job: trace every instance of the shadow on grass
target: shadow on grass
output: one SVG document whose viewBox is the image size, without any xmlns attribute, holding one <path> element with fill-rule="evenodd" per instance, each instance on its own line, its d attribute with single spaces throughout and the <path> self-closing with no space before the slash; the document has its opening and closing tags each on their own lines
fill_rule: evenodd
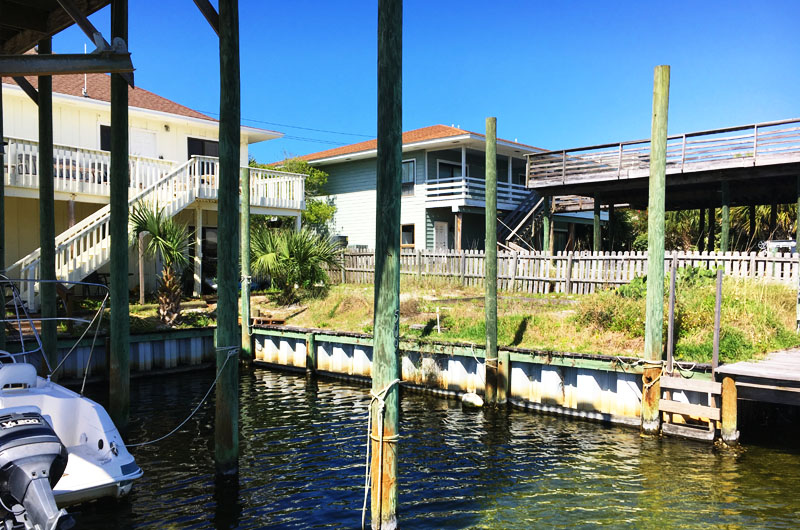
<svg viewBox="0 0 800 530">
<path fill-rule="evenodd" d="M 521 344 L 528 326 L 528 324 L 531 318 L 530 316 L 525 316 L 520 322 L 515 332 L 514 336 L 510 345 L 515 347 Z"/>
</svg>

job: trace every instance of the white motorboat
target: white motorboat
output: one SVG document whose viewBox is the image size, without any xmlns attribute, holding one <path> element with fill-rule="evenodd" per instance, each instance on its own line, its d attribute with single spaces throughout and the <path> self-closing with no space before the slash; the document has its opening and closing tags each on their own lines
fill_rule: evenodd
<svg viewBox="0 0 800 530">
<path fill-rule="evenodd" d="M 30 324 L 24 336 L 22 325 L 17 326 L 22 351 L 18 353 L 0 352 L 0 472 L 0 529 L 65 530 L 74 527 L 74 521 L 63 507 L 103 497 L 122 497 L 130 492 L 133 481 L 143 474 L 125 445 L 119 432 L 102 406 L 87 398 L 37 374 L 35 365 L 27 362 L 33 354 L 41 354 L 48 374 L 54 373 L 59 367 L 51 369 L 42 351 L 42 344 L 32 320 L 28 315 L 13 281 L 0 277 L 0 282 L 12 296 L 14 314 L 18 324 L 26 319 Z M 82 338 L 94 327 L 96 334 L 105 304 L 105 300 L 94 319 L 82 321 L 88 324 Z"/>
</svg>

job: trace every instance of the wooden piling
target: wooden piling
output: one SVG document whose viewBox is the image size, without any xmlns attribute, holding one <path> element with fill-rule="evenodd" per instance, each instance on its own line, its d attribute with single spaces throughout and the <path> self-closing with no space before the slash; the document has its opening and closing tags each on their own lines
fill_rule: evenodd
<svg viewBox="0 0 800 530">
<path fill-rule="evenodd" d="M 128 230 L 129 223 L 128 200 L 129 177 L 128 100 L 128 84 L 120 74 L 111 74 L 111 92 L 110 96 L 111 126 L 110 197 L 110 219 L 109 223 L 110 243 L 110 350 L 108 354 L 109 364 L 109 412 L 117 427 L 124 429 L 129 421 L 130 341 L 129 293 L 128 286 L 129 257 Z M 118 37 L 128 42 L 128 0 L 113 0 L 111 11 L 112 39 Z"/>
<path fill-rule="evenodd" d="M 552 210 L 551 206 L 552 202 L 552 197 L 546 196 L 543 201 L 542 232 L 542 251 L 546 253 L 551 251 L 550 240 L 551 242 L 551 232 Z"/>
<path fill-rule="evenodd" d="M 250 240 L 250 173 L 249 168 L 240 168 L 241 193 L 240 214 L 241 292 L 241 318 L 242 322 L 241 331 L 241 358 L 247 362 L 253 361 L 252 342 L 250 332 L 250 325 L 251 307 L 250 303 L 251 285 Z"/>
<path fill-rule="evenodd" d="M 698 243 L 697 247 L 699 252 L 703 252 L 705 249 L 705 231 L 706 213 L 706 209 L 699 209 L 699 236 Z"/>
<path fill-rule="evenodd" d="M 749 224 L 748 235 L 748 239 L 747 252 L 751 251 L 755 243 L 756 235 L 756 209 L 755 205 L 750 205 L 748 208 L 748 220 Z M 800 202 L 800 191 L 798 194 L 798 202 Z M 798 187 L 800 190 L 800 183 L 798 183 Z M 800 180 L 800 177 L 797 178 Z"/>
<path fill-rule="evenodd" d="M 485 241 L 486 269 L 485 286 L 485 313 L 486 347 L 485 370 L 486 387 L 485 392 L 487 404 L 504 404 L 506 400 L 506 393 L 508 377 L 508 352 L 504 356 L 505 363 L 498 358 L 497 339 L 497 242 L 496 235 L 497 201 L 496 130 L 496 118 L 490 116 L 486 120 L 485 151 L 486 185 L 485 227 L 486 233 Z"/>
<path fill-rule="evenodd" d="M 372 385 L 372 394 L 378 398 L 371 400 L 370 410 L 371 426 L 371 523 L 373 529 L 392 529 L 398 527 L 397 514 L 398 485 L 397 476 L 397 451 L 399 427 L 399 316 L 400 248 L 401 173 L 402 163 L 402 0 L 378 0 L 378 42 L 377 183 L 374 322 Z"/>
<path fill-rule="evenodd" d="M 677 268 L 677 252 L 674 252 L 670 263 L 670 286 L 668 308 L 668 316 L 667 347 L 667 373 L 671 374 L 673 370 L 674 343 L 675 313 L 676 282 Z"/>
<path fill-rule="evenodd" d="M 315 336 L 313 333 L 309 333 L 306 337 L 306 357 L 305 366 L 307 375 L 313 375 L 316 373 L 317 359 L 317 350 L 315 340 Z"/>
<path fill-rule="evenodd" d="M 608 237 L 609 241 L 608 250 L 610 251 L 614 251 L 615 239 L 615 225 L 614 221 L 615 215 L 615 206 L 612 201 L 608 206 L 608 220 L 607 224 L 608 228 Z"/>
<path fill-rule="evenodd" d="M 593 252 L 600 252 L 602 249 L 601 212 L 601 201 L 599 196 L 594 196 L 593 217 Z"/>
<path fill-rule="evenodd" d="M 643 432 L 650 434 L 658 433 L 660 429 L 659 401 L 660 391 L 659 381 L 662 370 L 663 283 L 664 275 L 665 186 L 666 164 L 667 127 L 670 69 L 667 64 L 655 67 L 654 80 L 648 211 L 648 263 L 644 359 L 646 363 L 643 372 L 642 408 L 641 412 Z"/>
<path fill-rule="evenodd" d="M 714 375 L 719 363 L 719 351 L 720 343 L 721 321 L 722 284 L 723 282 L 723 270 L 720 266 L 716 271 L 716 285 L 715 308 L 714 318 L 713 341 L 712 364 L 712 376 Z"/>
<path fill-rule="evenodd" d="M 218 225 L 218 288 L 216 358 L 217 369 L 220 374 L 216 388 L 215 429 L 215 461 L 217 474 L 230 475 L 238 472 L 239 436 L 238 357 L 234 356 L 226 363 L 226 359 L 232 350 L 241 346 L 241 336 L 238 328 L 239 222 L 238 215 L 240 136 L 240 88 L 238 0 L 219 0 L 220 91 Z"/>
<path fill-rule="evenodd" d="M 723 442 L 730 445 L 738 443 L 739 434 L 738 429 L 738 408 L 737 391 L 735 381 L 729 377 L 724 377 L 722 381 L 721 412 L 721 434 Z"/>
<path fill-rule="evenodd" d="M 722 211 L 721 230 L 720 249 L 723 253 L 729 251 L 730 231 L 730 189 L 728 181 L 724 181 L 721 185 Z"/>
<path fill-rule="evenodd" d="M 55 268 L 55 239 L 53 129 L 52 86 L 52 76 L 38 76 L 39 101 L 38 112 L 39 134 L 39 198 L 40 232 L 40 278 L 48 282 L 40 284 L 40 309 L 42 320 L 41 340 L 43 349 L 52 368 L 56 366 L 57 360 L 56 284 L 52 282 L 56 279 Z M 52 38 L 45 38 L 38 43 L 38 54 L 43 55 L 52 53 Z"/>
</svg>

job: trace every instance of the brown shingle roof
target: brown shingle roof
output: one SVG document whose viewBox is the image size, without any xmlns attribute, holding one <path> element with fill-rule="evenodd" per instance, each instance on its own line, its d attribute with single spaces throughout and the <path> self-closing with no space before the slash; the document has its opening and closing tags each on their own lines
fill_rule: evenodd
<svg viewBox="0 0 800 530">
<path fill-rule="evenodd" d="M 472 132 L 455 127 L 442 125 L 435 125 L 405 132 L 402 135 L 402 141 L 403 145 L 432 140 L 465 135 L 471 135 L 484 138 L 484 134 Z M 359 153 L 377 149 L 377 139 L 371 140 L 327 150 L 302 156 L 297 158 L 309 161 L 319 160 L 342 155 Z M 531 146 L 500 139 L 504 142 L 518 145 L 524 148 L 538 150 L 538 148 Z"/>
<path fill-rule="evenodd" d="M 129 106 L 152 110 L 189 117 L 213 121 L 217 120 L 172 101 L 140 88 L 128 88 Z M 87 74 L 86 84 L 88 99 L 110 102 L 110 75 L 100 74 Z M 83 97 L 84 78 L 83 74 L 53 76 L 53 92 L 79 97 Z M 38 87 L 38 80 L 35 76 L 26 78 L 34 87 Z M 16 83 L 10 77 L 2 77 L 2 83 Z"/>
</svg>

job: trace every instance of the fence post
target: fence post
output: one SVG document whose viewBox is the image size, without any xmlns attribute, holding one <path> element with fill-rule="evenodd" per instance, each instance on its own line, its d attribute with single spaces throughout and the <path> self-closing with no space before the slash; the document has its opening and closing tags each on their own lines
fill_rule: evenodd
<svg viewBox="0 0 800 530">
<path fill-rule="evenodd" d="M 466 253 L 464 250 L 460 251 L 460 268 L 461 282 L 462 286 L 465 285 L 466 259 Z"/>
<path fill-rule="evenodd" d="M 510 277 L 510 291 L 515 293 L 516 289 L 516 273 L 518 261 L 518 254 L 515 250 L 512 254 L 511 266 Z"/>
<path fill-rule="evenodd" d="M 573 258 L 573 254 L 574 253 L 570 252 L 567 257 L 566 269 L 565 274 L 565 294 L 571 294 L 572 290 L 572 278 Z"/>
</svg>

